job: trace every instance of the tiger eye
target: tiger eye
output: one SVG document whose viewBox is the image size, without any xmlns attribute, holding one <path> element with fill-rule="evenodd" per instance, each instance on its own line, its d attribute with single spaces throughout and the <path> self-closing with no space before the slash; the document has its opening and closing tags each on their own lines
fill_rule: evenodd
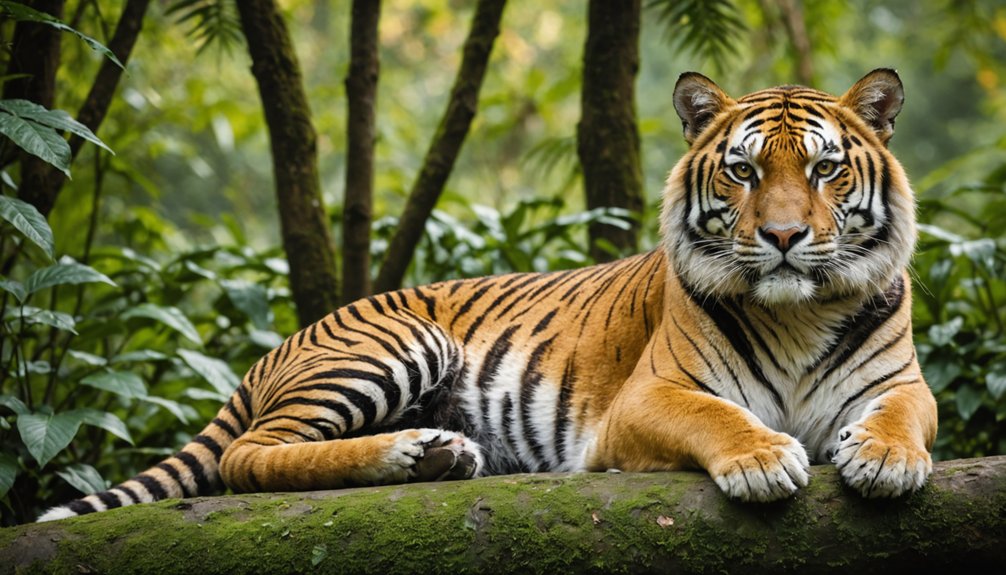
<svg viewBox="0 0 1006 575">
<path fill-rule="evenodd" d="M 740 162 L 729 167 L 735 177 L 742 180 L 746 180 L 752 177 L 754 173 L 753 167 L 749 163 Z"/>
<path fill-rule="evenodd" d="M 832 175 L 835 171 L 837 167 L 836 163 L 829 160 L 822 160 L 815 165 L 814 170 L 815 175 L 819 177 L 826 177 Z"/>
</svg>

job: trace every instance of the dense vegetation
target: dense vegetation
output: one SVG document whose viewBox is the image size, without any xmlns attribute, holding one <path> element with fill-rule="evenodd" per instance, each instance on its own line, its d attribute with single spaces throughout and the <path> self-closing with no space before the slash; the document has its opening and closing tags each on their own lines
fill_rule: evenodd
<svg viewBox="0 0 1006 575">
<path fill-rule="evenodd" d="M 273 191 L 269 140 L 237 9 L 231 0 L 177 0 L 161 3 L 70 0 L 52 29 L 63 35 L 53 101 L 42 105 L 16 86 L 26 76 L 14 45 L 17 25 L 41 17 L 18 2 L 0 1 L 0 29 L 8 60 L 0 112 L 0 394 L 0 511 L 4 525 L 29 518 L 41 507 L 126 477 L 185 442 L 216 409 L 251 363 L 298 327 Z M 640 250 L 657 243 L 656 214 L 663 177 L 685 148 L 669 95 L 679 72 L 701 69 L 734 95 L 777 83 L 800 82 L 840 93 L 870 68 L 896 66 L 906 85 L 907 100 L 892 146 L 915 183 L 923 225 L 915 263 L 916 343 L 926 376 L 940 403 L 941 427 L 935 454 L 940 459 L 1006 453 L 1006 93 L 1006 8 L 977 0 L 936 3 L 817 0 L 660 0 L 644 3 L 635 93 L 645 205 L 641 213 L 587 208 L 576 144 L 588 2 L 541 1 L 507 6 L 485 74 L 470 131 L 408 268 L 405 284 L 505 272 L 575 267 L 626 248 L 586 239 L 589 224 L 639 225 Z M 379 25 L 380 69 L 376 117 L 371 273 L 376 277 L 432 138 L 461 60 L 474 2 L 385 0 Z M 279 2 L 298 57 L 317 141 L 320 183 L 332 238 L 341 238 L 347 126 L 344 80 L 349 66 L 350 2 L 290 0 Z M 143 26 L 100 128 L 93 132 L 80 122 L 98 69 L 119 66 L 108 56 L 122 5 L 144 4 Z M 72 176 L 44 216 L 25 199 L 40 159 L 42 168 Z M 52 1 L 25 2 L 39 10 Z"/>
</svg>

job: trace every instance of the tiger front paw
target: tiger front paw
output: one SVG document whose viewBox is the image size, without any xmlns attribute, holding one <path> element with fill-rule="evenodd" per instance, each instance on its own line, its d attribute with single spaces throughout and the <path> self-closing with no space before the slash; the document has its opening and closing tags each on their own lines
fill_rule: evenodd
<svg viewBox="0 0 1006 575">
<path fill-rule="evenodd" d="M 746 502 L 752 501 L 765 502 L 779 500 L 790 496 L 808 483 L 808 457 L 802 445 L 795 438 L 783 433 L 771 433 L 755 448 L 738 455 L 723 457 L 708 469 L 711 476 L 726 495 Z"/>
<path fill-rule="evenodd" d="M 868 426 L 858 423 L 843 428 L 839 434 L 839 444 L 833 461 L 837 466 L 844 482 L 867 498 L 894 497 L 916 490 L 923 486 L 932 469 L 931 456 L 926 450 L 916 446 L 886 440 L 873 433 Z"/>
</svg>

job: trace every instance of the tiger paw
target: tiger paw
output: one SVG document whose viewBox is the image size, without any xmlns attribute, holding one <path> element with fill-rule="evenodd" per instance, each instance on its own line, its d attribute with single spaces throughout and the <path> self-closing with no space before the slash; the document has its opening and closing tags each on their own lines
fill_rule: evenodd
<svg viewBox="0 0 1006 575">
<path fill-rule="evenodd" d="M 870 431 L 869 427 L 858 423 L 843 428 L 839 434 L 839 444 L 834 459 L 844 482 L 867 498 L 894 497 L 916 490 L 923 486 L 932 469 L 931 457 L 926 450 L 915 446 L 885 440 Z"/>
<path fill-rule="evenodd" d="M 808 482 L 807 468 L 809 464 L 806 452 L 800 443 L 792 437 L 783 433 L 773 433 L 757 447 L 740 455 L 722 458 L 708 469 L 711 476 L 726 495 L 746 502 L 754 501 L 763 502 L 773 501 L 789 497 L 801 487 L 805 487 Z"/>
<path fill-rule="evenodd" d="M 393 443 L 384 458 L 389 472 L 397 481 L 434 481 L 472 478 L 484 467 L 480 446 L 459 433 L 438 429 L 415 429 L 398 432 Z"/>
</svg>

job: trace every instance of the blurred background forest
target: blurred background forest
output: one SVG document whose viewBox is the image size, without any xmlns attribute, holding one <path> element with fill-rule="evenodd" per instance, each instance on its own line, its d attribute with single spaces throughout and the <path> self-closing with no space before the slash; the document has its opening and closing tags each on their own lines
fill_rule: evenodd
<svg viewBox="0 0 1006 575">
<path fill-rule="evenodd" d="M 18 7 L 43 8 L 50 0 L 0 3 L 0 32 L 8 65 L 0 108 L 2 173 L 0 403 L 0 509 L 3 524 L 24 521 L 42 507 L 126 478 L 187 440 L 211 417 L 251 363 L 299 327 L 277 208 L 269 132 L 251 63 L 255 53 L 235 0 L 157 0 L 144 7 L 142 26 L 101 124 L 92 135 L 81 116 L 98 72 L 111 60 L 80 35 L 117 52 L 112 39 L 126 1 L 67 0 L 60 15 L 62 35 L 52 100 L 41 109 L 25 107 L 15 85 L 29 74 L 12 66 L 17 26 L 36 17 Z M 561 269 L 656 246 L 659 197 L 665 175 L 686 148 L 670 96 L 679 73 L 699 70 L 735 96 L 775 84 L 804 83 L 839 95 L 872 68 L 894 67 L 905 84 L 906 100 L 891 147 L 914 183 L 922 228 L 914 265 L 916 344 L 927 380 L 939 399 L 941 421 L 935 456 L 941 459 L 1006 453 L 1006 87 L 1006 4 L 1000 0 L 891 1 L 787 0 L 658 0 L 642 3 L 635 99 L 643 200 L 640 212 L 588 207 L 577 146 L 588 1 L 511 2 L 503 13 L 470 128 L 404 276 L 403 285 L 502 272 Z M 377 277 L 454 85 L 477 2 L 458 0 L 383 0 L 378 29 L 380 65 L 376 105 L 370 277 Z M 318 178 L 337 269 L 343 265 L 343 210 L 347 176 L 347 76 L 350 66 L 351 0 L 277 0 L 299 63 L 317 142 Z M 55 158 L 71 173 L 45 219 L 12 199 L 29 197 L 23 130 L 40 125 L 83 137 L 72 160 Z M 638 245 L 588 241 L 587 225 L 638 226 Z M 361 279 L 347 268 L 339 284 Z"/>
</svg>

